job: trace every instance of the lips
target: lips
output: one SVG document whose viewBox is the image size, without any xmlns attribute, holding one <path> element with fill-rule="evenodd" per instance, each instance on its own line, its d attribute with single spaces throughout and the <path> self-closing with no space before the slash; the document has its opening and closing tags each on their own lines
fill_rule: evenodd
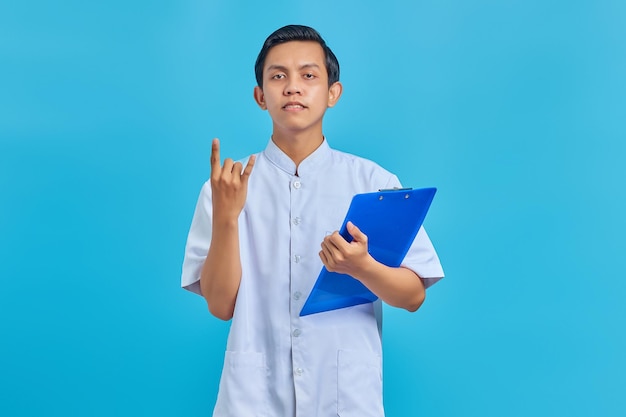
<svg viewBox="0 0 626 417">
<path fill-rule="evenodd" d="M 307 108 L 302 103 L 293 101 L 295 102 L 289 102 L 285 104 L 282 108 L 285 110 L 301 110 Z"/>
</svg>

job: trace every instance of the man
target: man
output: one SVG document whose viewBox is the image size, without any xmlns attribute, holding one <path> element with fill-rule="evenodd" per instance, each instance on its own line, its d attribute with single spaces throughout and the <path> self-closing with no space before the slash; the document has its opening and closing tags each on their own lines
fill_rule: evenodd
<svg viewBox="0 0 626 417">
<path fill-rule="evenodd" d="M 380 264 L 369 255 L 366 236 L 354 224 L 347 227 L 354 240 L 348 244 L 337 232 L 328 233 L 339 226 L 354 194 L 401 186 L 397 177 L 370 161 L 331 149 L 323 135 L 322 122 L 326 110 L 336 104 L 342 93 L 337 59 L 320 35 L 311 27 L 290 25 L 277 30 L 265 42 L 255 65 L 257 84 L 253 97 L 261 109 L 268 111 L 273 123 L 272 137 L 264 151 L 237 163 L 227 158 L 221 166 L 218 140 L 213 141 L 211 160 L 211 178 L 202 189 L 189 234 L 183 269 L 182 286 L 204 296 L 212 314 L 219 318 L 232 321 L 214 416 L 383 416 L 382 389 L 381 343 L 375 310 L 371 303 L 303 317 L 299 313 L 322 266 L 332 271 L 348 274 L 359 280 L 386 303 L 412 311 L 417 310 L 424 300 L 426 287 L 444 276 L 439 260 L 424 230 L 420 230 L 401 267 L 393 268 Z"/>
</svg>

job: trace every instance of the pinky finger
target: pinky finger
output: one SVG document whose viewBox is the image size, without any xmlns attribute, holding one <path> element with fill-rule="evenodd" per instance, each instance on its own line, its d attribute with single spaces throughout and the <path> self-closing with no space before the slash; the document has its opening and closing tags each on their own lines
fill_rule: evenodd
<svg viewBox="0 0 626 417">
<path fill-rule="evenodd" d="M 321 259 L 323 264 L 326 268 L 328 271 L 333 272 L 333 268 L 330 262 L 330 259 L 329 259 L 324 251 L 320 251 L 319 253 L 320 259 Z"/>
<path fill-rule="evenodd" d="M 319 254 L 319 256 L 321 260 L 324 265 L 327 265 L 328 263 L 326 256 L 323 251 L 320 251 Z"/>
</svg>

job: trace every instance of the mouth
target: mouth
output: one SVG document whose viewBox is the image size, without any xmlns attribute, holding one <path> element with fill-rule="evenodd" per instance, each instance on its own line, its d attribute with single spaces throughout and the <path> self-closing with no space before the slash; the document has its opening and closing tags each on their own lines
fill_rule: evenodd
<svg viewBox="0 0 626 417">
<path fill-rule="evenodd" d="M 284 110 L 293 111 L 302 110 L 306 108 L 302 103 L 298 102 L 288 102 L 290 103 L 286 103 L 282 108 Z"/>
</svg>

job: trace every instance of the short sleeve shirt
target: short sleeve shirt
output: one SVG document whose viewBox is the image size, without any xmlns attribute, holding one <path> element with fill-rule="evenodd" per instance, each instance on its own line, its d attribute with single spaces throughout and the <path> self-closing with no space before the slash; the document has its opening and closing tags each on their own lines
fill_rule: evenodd
<svg viewBox="0 0 626 417">
<path fill-rule="evenodd" d="M 213 416 L 217 417 L 234 416 L 383 416 L 382 393 L 382 350 L 374 306 L 370 303 L 302 317 L 299 313 L 323 265 L 319 257 L 320 245 L 326 235 L 339 228 L 354 194 L 401 186 L 397 177 L 371 161 L 331 149 L 326 141 L 296 168 L 292 160 L 270 140 L 265 150 L 257 155 L 255 166 L 249 179 L 247 200 L 239 219 L 240 247 L 242 275 L 227 343 L 218 397 Z M 183 267 L 182 287 L 200 294 L 199 277 L 211 240 L 212 210 L 210 181 L 202 187 L 188 237 Z M 417 273 L 428 287 L 443 277 L 443 271 L 436 253 L 426 233 L 422 227 L 402 264 Z"/>
</svg>

